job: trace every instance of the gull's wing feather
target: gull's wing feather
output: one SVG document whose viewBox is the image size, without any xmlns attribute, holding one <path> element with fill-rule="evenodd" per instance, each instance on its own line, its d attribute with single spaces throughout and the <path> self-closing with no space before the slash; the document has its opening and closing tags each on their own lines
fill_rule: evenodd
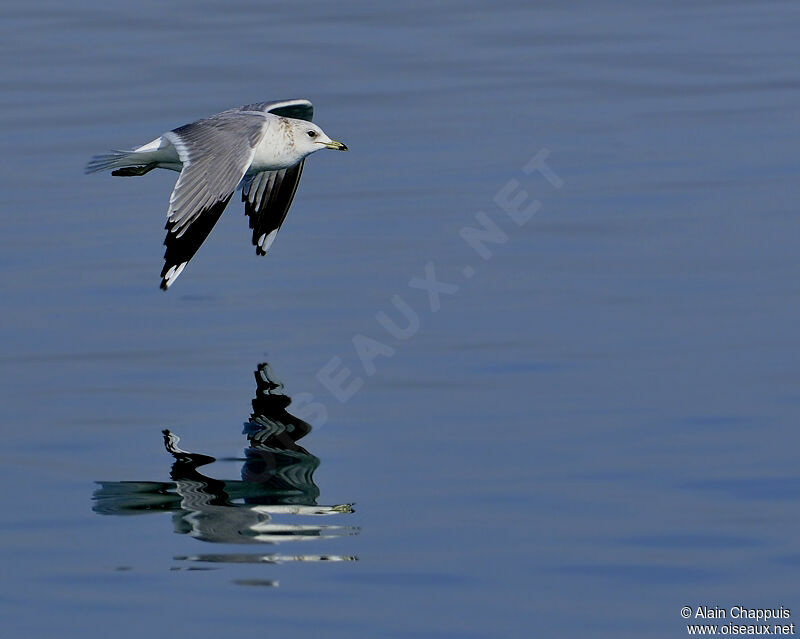
<svg viewBox="0 0 800 639">
<path fill-rule="evenodd" d="M 168 221 L 166 226 L 167 234 L 164 243 L 166 247 L 164 258 L 165 262 L 161 273 L 162 281 L 160 286 L 163 290 L 167 290 L 177 278 L 208 236 L 227 205 L 232 194 L 204 209 L 197 219 L 185 230 L 179 235 L 174 233 L 174 223 Z"/>
<path fill-rule="evenodd" d="M 287 214 L 297 188 L 302 171 L 304 162 L 302 161 L 295 166 L 278 171 L 264 171 L 244 179 L 242 190 L 242 199 L 245 205 L 245 212 L 249 219 L 250 227 L 253 231 L 252 240 L 258 255 L 266 255 L 277 233 Z"/>
<path fill-rule="evenodd" d="M 264 133 L 266 121 L 261 117 L 244 113 L 234 113 L 226 112 L 180 127 L 163 135 L 175 146 L 183 166 L 181 174 L 170 197 L 168 220 L 174 224 L 174 232 L 180 234 L 199 216 L 203 208 L 232 194 L 251 163 L 257 145 Z"/>
<path fill-rule="evenodd" d="M 166 249 L 161 287 L 166 290 L 174 281 L 211 231 L 252 161 L 256 146 L 263 136 L 266 122 L 263 117 L 243 112 L 226 112 L 178 128 L 163 135 L 175 146 L 183 166 L 181 173 L 170 197 L 165 243 Z"/>
<path fill-rule="evenodd" d="M 279 116 L 310 121 L 312 120 L 314 111 L 312 103 L 306 99 L 293 99 L 287 100 L 255 103 L 243 106 L 238 109 L 240 111 L 247 111 L 268 112 Z"/>
</svg>

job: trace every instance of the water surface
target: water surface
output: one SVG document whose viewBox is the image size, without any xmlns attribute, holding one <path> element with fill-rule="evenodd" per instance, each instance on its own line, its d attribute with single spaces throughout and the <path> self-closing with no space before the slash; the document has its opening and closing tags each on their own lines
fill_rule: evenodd
<svg viewBox="0 0 800 639">
<path fill-rule="evenodd" d="M 797 470 L 798 358 L 797 163 L 800 7 L 790 2 L 541 2 L 377 4 L 315 2 L 267 8 L 261 3 L 55 3 L 5 2 L 0 23 L 0 122 L 4 143 L 0 169 L 1 386 L 3 413 L 2 604 L 8 636 L 97 636 L 277 634 L 302 637 L 680 636 L 686 631 L 678 612 L 683 605 L 799 606 L 797 584 L 800 475 Z M 164 216 L 174 173 L 127 179 L 81 175 L 93 153 L 146 142 L 165 130 L 235 105 L 288 97 L 310 97 L 320 126 L 352 151 L 310 157 L 290 214 L 267 258 L 255 257 L 242 207 L 234 202 L 172 290 L 159 292 Z M 280 409 L 314 428 L 288 449 L 272 450 L 254 481 L 247 471 L 251 443 L 246 428 L 260 362 L 268 362 L 293 402 Z M 330 362 L 358 387 L 343 404 L 321 378 Z M 539 208 L 519 226 L 502 208 L 522 190 Z M 481 251 L 464 239 L 482 222 L 495 225 Z M 164 447 L 163 429 L 178 435 L 189 456 L 171 455 Z M 381 313 L 405 330 L 391 334 L 376 316 Z M 528 164 L 544 150 L 550 173 Z"/>
</svg>

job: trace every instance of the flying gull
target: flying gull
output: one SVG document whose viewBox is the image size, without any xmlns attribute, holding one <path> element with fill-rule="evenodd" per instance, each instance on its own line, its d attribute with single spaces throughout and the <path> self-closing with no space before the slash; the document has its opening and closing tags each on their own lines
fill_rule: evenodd
<svg viewBox="0 0 800 639">
<path fill-rule="evenodd" d="M 319 149 L 348 150 L 345 145 L 328 137 L 321 128 L 312 123 L 313 104 L 304 98 L 284 101 L 255 103 L 228 110 L 177 128 L 134 150 L 116 151 L 93 157 L 86 167 L 87 174 L 112 169 L 113 176 L 141 176 L 156 168 L 178 171 L 180 175 L 170 197 L 165 242 L 165 263 L 161 273 L 161 288 L 167 290 L 175 281 L 209 234 L 239 185 L 250 226 L 253 230 L 252 240 L 258 255 L 266 255 L 288 211 L 296 190 L 306 157 Z"/>
</svg>

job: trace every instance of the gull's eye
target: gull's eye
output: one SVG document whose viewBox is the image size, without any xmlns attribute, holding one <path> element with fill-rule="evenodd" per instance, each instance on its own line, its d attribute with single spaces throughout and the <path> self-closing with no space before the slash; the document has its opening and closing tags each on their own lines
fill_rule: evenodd
<svg viewBox="0 0 800 639">
<path fill-rule="evenodd" d="M 311 130 L 310 129 L 307 133 L 310 138 L 315 138 L 317 134 L 315 131 Z"/>
</svg>

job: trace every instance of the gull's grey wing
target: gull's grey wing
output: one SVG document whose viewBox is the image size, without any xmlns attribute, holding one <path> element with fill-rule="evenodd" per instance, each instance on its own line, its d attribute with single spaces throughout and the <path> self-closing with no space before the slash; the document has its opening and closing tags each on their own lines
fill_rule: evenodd
<svg viewBox="0 0 800 639">
<path fill-rule="evenodd" d="M 171 195 L 166 226 L 167 234 L 164 242 L 166 249 L 161 288 L 166 290 L 174 281 L 211 231 L 251 163 L 257 145 L 264 133 L 265 121 L 263 117 L 242 112 L 226 112 L 178 128 L 163 135 L 175 146 L 183 166 L 181 173 Z"/>
<path fill-rule="evenodd" d="M 311 121 L 313 117 L 313 105 L 309 100 L 303 99 L 288 100 L 254 103 L 240 107 L 238 111 L 247 111 L 268 112 L 279 116 Z"/>
<path fill-rule="evenodd" d="M 266 171 L 244 178 L 242 189 L 242 199 L 245 205 L 245 212 L 249 219 L 250 227 L 253 231 L 252 240 L 258 255 L 266 255 L 277 233 L 287 214 L 297 188 L 305 161 L 301 161 L 295 166 L 278 171 Z"/>
<path fill-rule="evenodd" d="M 253 114 L 225 112 L 178 128 L 163 135 L 175 146 L 183 166 L 181 174 L 170 197 L 169 221 L 173 223 L 175 234 L 181 234 L 198 217 L 204 208 L 229 196 L 233 192 L 249 166 L 256 146 L 263 136 L 266 122 L 264 118 Z"/>
</svg>

